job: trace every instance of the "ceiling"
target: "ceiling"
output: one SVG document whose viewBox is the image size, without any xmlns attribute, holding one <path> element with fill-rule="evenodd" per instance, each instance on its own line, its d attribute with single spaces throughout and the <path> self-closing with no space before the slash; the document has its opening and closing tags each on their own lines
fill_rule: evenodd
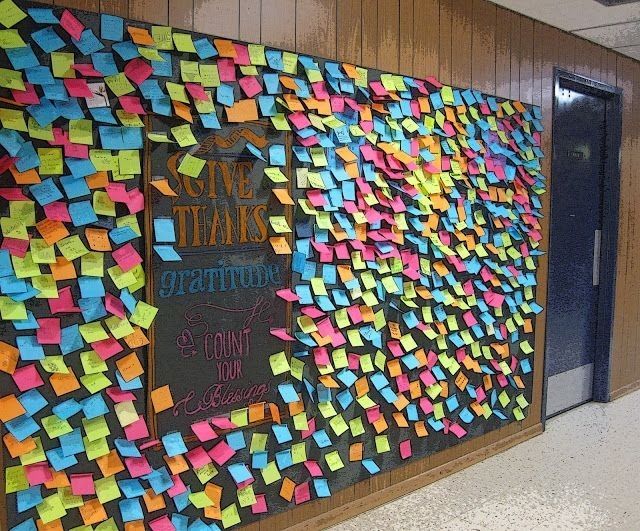
<svg viewBox="0 0 640 531">
<path fill-rule="evenodd" d="M 611 6 L 606 6 L 595 0 L 490 0 L 494 3 L 597 43 L 631 57 L 640 60 L 640 0 L 623 3 Z"/>
</svg>

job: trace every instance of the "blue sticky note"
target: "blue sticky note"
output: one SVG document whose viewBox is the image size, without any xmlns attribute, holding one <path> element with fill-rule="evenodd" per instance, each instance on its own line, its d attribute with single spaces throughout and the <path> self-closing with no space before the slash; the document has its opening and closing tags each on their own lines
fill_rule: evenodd
<svg viewBox="0 0 640 531">
<path fill-rule="evenodd" d="M 283 70 L 284 66 L 282 57 L 282 52 L 277 50 L 266 50 L 265 54 L 267 62 L 270 67 L 275 70 Z"/>
<path fill-rule="evenodd" d="M 289 403 L 296 402 L 300 400 L 298 395 L 292 383 L 283 383 L 278 385 L 278 390 L 281 396 L 285 403 Z"/>
<path fill-rule="evenodd" d="M 82 433 L 80 428 L 76 428 L 71 432 L 60 436 L 58 439 L 61 445 L 63 456 L 72 456 L 84 452 L 85 450 L 82 438 Z"/>
<path fill-rule="evenodd" d="M 162 442 L 165 448 L 166 454 L 170 457 L 186 453 L 187 449 L 183 439 L 179 432 L 174 432 L 166 434 L 162 438 Z"/>
<path fill-rule="evenodd" d="M 23 512 L 34 507 L 40 503 L 41 503 L 43 499 L 41 493 L 41 485 L 36 485 L 27 489 L 16 493 L 17 509 L 18 512 Z"/>
<path fill-rule="evenodd" d="M 279 75 L 274 73 L 264 73 L 263 76 L 264 86 L 266 90 L 269 95 L 277 94 L 281 93 L 281 89 L 280 84 Z"/>
<path fill-rule="evenodd" d="M 246 442 L 244 433 L 241 429 L 240 431 L 231 432 L 226 435 L 226 441 L 229 446 L 234 450 L 240 450 L 246 448 Z"/>
<path fill-rule="evenodd" d="M 43 84 L 42 88 L 44 93 L 45 97 L 52 101 L 66 101 L 70 98 L 62 80 L 63 79 L 53 79 L 52 83 Z"/>
<path fill-rule="evenodd" d="M 19 70 L 39 66 L 40 64 L 32 49 L 31 44 L 26 44 L 28 45 L 20 48 L 12 48 L 4 49 L 14 69 Z"/>
<path fill-rule="evenodd" d="M 91 115 L 96 122 L 112 124 L 116 125 L 118 123 L 113 114 L 111 108 L 107 107 L 96 107 L 89 109 Z"/>
<path fill-rule="evenodd" d="M 84 415 L 88 419 L 92 419 L 109 413 L 109 409 L 101 393 L 97 393 L 80 401 Z"/>
<path fill-rule="evenodd" d="M 123 41 L 112 45 L 112 49 L 125 61 L 127 61 L 140 56 L 137 46 L 133 42 L 129 41 Z"/>
<path fill-rule="evenodd" d="M 46 8 L 28 8 L 27 12 L 34 22 L 41 24 L 58 24 L 59 20 L 54 14 L 52 9 Z"/>
<path fill-rule="evenodd" d="M 155 241 L 161 243 L 175 243 L 176 239 L 174 222 L 174 218 L 154 218 L 153 223 L 154 227 L 154 231 Z"/>
<path fill-rule="evenodd" d="M 274 423 L 272 426 L 272 430 L 275 436 L 277 441 L 281 444 L 285 442 L 291 441 L 293 438 L 289 429 L 286 424 L 279 425 Z"/>
<path fill-rule="evenodd" d="M 182 261 L 181 257 L 174 248 L 170 245 L 153 245 L 154 250 L 160 257 L 162 261 L 167 262 L 173 262 Z"/>
<path fill-rule="evenodd" d="M 100 72 L 105 76 L 116 75 L 119 71 L 114 59 L 113 54 L 109 52 L 100 52 L 91 54 L 91 57 L 94 68 Z"/>
<path fill-rule="evenodd" d="M 269 164 L 272 166 L 286 166 L 286 157 L 285 146 L 280 144 L 272 144 L 269 148 Z"/>
<path fill-rule="evenodd" d="M 81 276 L 78 280 L 82 299 L 86 299 L 104 297 L 105 293 L 104 287 L 101 278 L 95 277 Z M 89 308 L 91 301 L 87 301 L 84 306 Z M 79 300 L 79 306 L 82 307 Z"/>
<path fill-rule="evenodd" d="M 39 326 L 32 311 L 27 310 L 27 319 L 21 320 L 13 320 L 12 323 L 15 329 L 20 331 L 27 330 L 34 330 L 39 328 Z M 0 283 L 1 285 L 2 280 L 1 278 Z"/>
<path fill-rule="evenodd" d="M 89 188 L 84 178 L 76 178 L 70 175 L 71 176 L 63 176 L 60 178 L 60 182 L 68 199 L 73 199 L 85 196 L 91 193 Z"/>
<path fill-rule="evenodd" d="M 145 80 L 138 85 L 140 89 L 144 98 L 150 100 L 166 97 L 165 93 L 160 86 L 158 80 L 149 78 Z"/>
<path fill-rule="evenodd" d="M 263 469 L 267 467 L 268 463 L 268 452 L 264 451 L 259 452 L 252 453 L 252 465 L 251 465 L 253 469 Z"/>
<path fill-rule="evenodd" d="M 26 281 L 23 279 L 19 279 L 12 274 L 11 276 L 0 278 L 0 290 L 3 294 L 12 295 L 18 294 L 25 293 L 28 289 Z"/>
<path fill-rule="evenodd" d="M 247 467 L 244 463 L 235 463 L 228 466 L 227 469 L 237 484 L 241 483 L 247 480 L 253 478 Z"/>
<path fill-rule="evenodd" d="M 95 174 L 96 170 L 91 160 L 87 159 L 78 159 L 65 157 L 65 162 L 69 168 L 72 174 L 75 178 L 86 177 L 86 176 Z"/>
<path fill-rule="evenodd" d="M 10 531 L 38 531 L 35 523 L 33 519 L 34 518 L 28 518 L 30 519 L 24 521 L 17 525 L 11 528 Z"/>
<path fill-rule="evenodd" d="M 115 445 L 118 452 L 122 457 L 140 457 L 141 455 L 134 442 L 123 439 L 115 439 Z"/>
<path fill-rule="evenodd" d="M 5 422 L 5 426 L 18 441 L 22 441 L 40 430 L 39 424 L 32 418 L 24 414 L 9 421 Z"/>
<path fill-rule="evenodd" d="M 120 299 L 123 303 L 126 308 L 130 313 L 134 312 L 138 301 L 136 299 L 129 291 L 128 288 L 124 288 L 120 294 Z"/>
<path fill-rule="evenodd" d="M 120 374 L 119 371 L 116 371 L 116 378 L 118 382 L 119 387 L 124 391 L 128 391 L 132 390 L 141 389 L 143 385 L 141 380 L 139 376 L 128 381 L 125 381 Z"/>
<path fill-rule="evenodd" d="M 118 481 L 118 486 L 126 498 L 135 498 L 144 495 L 145 491 L 138 479 L 124 479 Z"/>
<path fill-rule="evenodd" d="M 378 465 L 371 459 L 364 459 L 362 460 L 362 464 L 367 470 L 372 475 L 373 475 L 380 471 L 380 469 Z"/>
<path fill-rule="evenodd" d="M 60 471 L 72 466 L 76 465 L 78 461 L 74 455 L 66 456 L 63 452 L 62 448 L 58 447 L 45 452 L 49 461 L 52 466 L 56 471 Z"/>
<path fill-rule="evenodd" d="M 70 418 L 82 410 L 82 406 L 74 399 L 69 399 L 57 404 L 52 408 L 52 412 L 61 419 L 66 420 Z"/>
<path fill-rule="evenodd" d="M 113 242 L 119 245 L 128 241 L 135 239 L 139 237 L 132 228 L 128 226 L 123 227 L 115 228 L 109 232 L 109 236 Z"/>
<path fill-rule="evenodd" d="M 18 132 L 14 130 L 4 129 L 0 129 L 0 145 L 6 149 L 10 156 L 15 156 L 19 152 L 24 141 L 21 136 Z"/>
<path fill-rule="evenodd" d="M 220 123 L 216 113 L 212 112 L 213 113 L 200 114 L 199 116 L 203 127 L 209 129 L 221 129 Z"/>
<path fill-rule="evenodd" d="M 80 40 L 75 40 L 73 37 L 71 40 L 81 54 L 87 56 L 91 54 L 99 51 L 103 49 L 104 45 L 96 36 L 91 29 L 86 29 L 82 32 Z"/>
<path fill-rule="evenodd" d="M 83 111 L 78 102 L 78 98 L 70 98 L 65 101 L 55 101 L 54 105 L 62 117 L 70 120 L 73 119 L 81 119 L 85 116 Z"/>
<path fill-rule="evenodd" d="M 276 460 L 276 464 L 279 470 L 283 470 L 293 465 L 291 450 L 287 449 L 282 451 L 276 452 L 275 456 Z"/>
<path fill-rule="evenodd" d="M 218 52 L 207 38 L 201 38 L 193 41 L 194 46 L 199 57 L 202 60 L 217 56 Z"/>
<path fill-rule="evenodd" d="M 21 360 L 26 361 L 39 360 L 44 359 L 45 355 L 43 347 L 39 344 L 35 335 L 30 336 L 20 336 L 16 337 L 16 343 L 19 350 Z"/>
<path fill-rule="evenodd" d="M 143 475 L 143 479 L 147 480 L 154 491 L 158 495 L 165 491 L 169 489 L 173 486 L 173 481 L 165 466 L 159 469 L 155 470 L 151 473 L 144 476 Z"/>
<path fill-rule="evenodd" d="M 41 127 L 45 127 L 49 125 L 59 117 L 60 113 L 56 106 L 55 106 L 46 98 L 41 98 L 39 103 L 27 106 L 26 109 L 28 113 L 32 116 Z"/>
<path fill-rule="evenodd" d="M 317 445 L 321 448 L 327 447 L 333 445 L 328 435 L 324 429 L 315 431 L 312 435 Z"/>
<path fill-rule="evenodd" d="M 234 106 L 234 90 L 232 86 L 225 84 L 221 84 L 216 91 L 216 98 L 217 102 L 228 107 Z"/>
<path fill-rule="evenodd" d="M 34 147 L 32 142 L 26 142 L 22 144 L 22 145 L 20 150 L 17 155 L 18 160 L 15 165 L 19 172 L 24 172 L 30 169 L 37 168 L 40 164 L 40 160 Z"/>
<path fill-rule="evenodd" d="M 275 116 L 277 113 L 277 109 L 275 103 L 275 97 L 267 95 L 258 96 L 258 102 L 262 116 Z"/>
<path fill-rule="evenodd" d="M 172 77 L 173 73 L 172 68 L 172 55 L 167 52 L 158 51 L 159 55 L 162 57 L 163 61 L 156 61 L 152 60 L 151 65 L 155 76 L 164 77 Z"/>
<path fill-rule="evenodd" d="M 47 406 L 48 402 L 37 389 L 31 389 L 18 396 L 18 400 L 25 410 L 27 416 L 33 416 Z"/>
<path fill-rule="evenodd" d="M 123 19 L 117 16 L 106 14 L 101 14 L 100 34 L 102 39 L 114 41 L 122 41 L 124 32 L 124 26 Z"/>
<path fill-rule="evenodd" d="M 92 206 L 91 201 L 79 201 L 81 202 L 69 203 L 68 210 L 72 221 L 76 227 L 90 224 L 96 222 L 98 218 Z"/>
<path fill-rule="evenodd" d="M 314 478 L 313 481 L 314 488 L 318 497 L 330 497 L 331 493 L 328 484 L 328 480 L 324 478 Z"/>
<path fill-rule="evenodd" d="M 79 331 L 79 325 L 76 324 L 61 328 L 61 338 L 60 349 L 63 355 L 65 355 L 74 352 L 83 348 L 84 342 Z"/>
<path fill-rule="evenodd" d="M 135 498 L 130 499 L 119 500 L 119 507 L 120 513 L 122 517 L 123 522 L 126 522 L 138 520 L 142 520 L 144 517 L 144 515 L 139 499 Z"/>
<path fill-rule="evenodd" d="M 64 47 L 65 43 L 56 32 L 52 26 L 48 26 L 31 34 L 31 37 L 45 53 L 50 53 L 58 50 Z"/>
</svg>

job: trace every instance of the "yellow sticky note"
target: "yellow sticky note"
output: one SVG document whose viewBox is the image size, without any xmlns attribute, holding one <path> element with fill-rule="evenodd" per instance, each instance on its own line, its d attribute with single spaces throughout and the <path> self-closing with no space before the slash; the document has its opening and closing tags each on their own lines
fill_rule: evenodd
<svg viewBox="0 0 640 531">
<path fill-rule="evenodd" d="M 155 307 L 148 304 L 143 301 L 139 301 L 130 319 L 132 323 L 136 324 L 142 328 L 148 329 L 155 317 L 159 309 Z"/>
<path fill-rule="evenodd" d="M 225 529 L 237 524 L 241 522 L 241 520 L 238 511 L 237 504 L 233 503 L 221 511 L 222 523 Z"/>
<path fill-rule="evenodd" d="M 79 331 L 86 343 L 91 343 L 107 339 L 109 336 L 104 330 L 100 322 L 93 322 L 79 325 Z"/>
<path fill-rule="evenodd" d="M 73 119 L 69 121 L 69 140 L 73 143 L 80 144 L 93 145 L 93 121 L 88 119 Z"/>
<path fill-rule="evenodd" d="M 270 216 L 269 219 L 270 224 L 274 231 L 279 234 L 292 232 L 288 224 L 285 216 Z"/>
<path fill-rule="evenodd" d="M 57 493 L 43 499 L 43 501 L 36 506 L 37 511 L 40 518 L 44 524 L 49 523 L 66 515 L 67 512 L 59 495 Z"/>
<path fill-rule="evenodd" d="M 217 65 L 201 64 L 199 69 L 201 78 L 201 82 L 204 87 L 218 87 L 220 84 L 220 80 Z"/>
<path fill-rule="evenodd" d="M 0 108 L 0 121 L 3 127 L 9 129 L 26 132 L 28 131 L 28 128 L 24 118 L 23 111 L 19 110 L 14 110 L 6 108 Z"/>
<path fill-rule="evenodd" d="M 274 375 L 278 375 L 290 371 L 290 366 L 285 352 L 282 351 L 275 354 L 273 354 L 269 357 L 269 361 L 272 371 Z"/>
<path fill-rule="evenodd" d="M 184 52 L 197 53 L 194 45 L 190 34 L 178 33 L 173 33 L 173 40 L 175 47 L 178 51 Z"/>
<path fill-rule="evenodd" d="M 197 144 L 197 141 L 192 132 L 191 128 L 189 124 L 184 124 L 184 125 L 173 127 L 171 128 L 171 132 L 174 137 L 178 143 L 180 147 L 186 147 L 191 146 Z"/>
<path fill-rule="evenodd" d="M 120 150 L 118 153 L 119 170 L 121 174 L 141 174 L 141 165 L 139 151 L 134 149 L 130 150 Z"/>
<path fill-rule="evenodd" d="M 206 163 L 206 160 L 198 158 L 186 153 L 180 164 L 178 168 L 178 172 L 191 177 L 197 178 L 200 174 Z"/>
<path fill-rule="evenodd" d="M 25 87 L 22 77 L 22 72 L 16 71 L 9 69 L 4 68 L 0 68 L 0 87 L 24 91 Z"/>
<path fill-rule="evenodd" d="M 61 148 L 37 148 L 38 156 L 40 160 L 40 166 L 38 169 L 40 175 L 62 175 L 64 170 L 63 161 L 63 154 Z"/>
<path fill-rule="evenodd" d="M 26 45 L 19 33 L 17 29 L 7 29 L 5 30 L 0 30 L 0 48 L 7 49 L 12 49 L 25 47 Z"/>
<path fill-rule="evenodd" d="M 71 67 L 75 63 L 74 54 L 69 52 L 52 52 L 51 54 L 52 69 L 54 77 L 63 78 L 76 78 L 76 71 Z"/>
<path fill-rule="evenodd" d="M 128 79 L 125 74 L 121 72 L 117 74 L 105 77 L 104 79 L 107 85 L 114 94 L 118 97 L 135 91 L 135 89 Z"/>
<path fill-rule="evenodd" d="M 57 242 L 56 244 L 61 253 L 67 260 L 71 261 L 89 252 L 80 238 L 79 235 L 72 235 Z"/>
<path fill-rule="evenodd" d="M 64 420 L 55 415 L 51 415 L 43 418 L 41 420 L 43 427 L 51 440 L 65 434 L 69 433 L 73 431 L 73 429 L 70 425 L 67 420 Z"/>
<path fill-rule="evenodd" d="M 28 15 L 23 11 L 11 0 L 2 0 L 0 3 L 0 23 L 7 28 L 10 28 L 25 18 Z"/>
<path fill-rule="evenodd" d="M 23 466 L 10 466 L 5 469 L 5 493 L 7 494 L 24 490 L 29 488 L 29 484 Z"/>
<path fill-rule="evenodd" d="M 100 503 L 104 504 L 110 501 L 120 498 L 121 494 L 116 481 L 116 476 L 114 475 L 103 478 L 94 481 L 95 491 Z"/>
</svg>

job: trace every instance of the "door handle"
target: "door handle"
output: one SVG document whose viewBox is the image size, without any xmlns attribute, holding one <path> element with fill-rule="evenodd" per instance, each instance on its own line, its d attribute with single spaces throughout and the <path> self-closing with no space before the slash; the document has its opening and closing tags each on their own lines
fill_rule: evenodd
<svg viewBox="0 0 640 531">
<path fill-rule="evenodd" d="M 592 269 L 592 286 L 599 286 L 600 257 L 601 247 L 601 230 L 597 228 L 594 232 L 593 264 Z"/>
</svg>

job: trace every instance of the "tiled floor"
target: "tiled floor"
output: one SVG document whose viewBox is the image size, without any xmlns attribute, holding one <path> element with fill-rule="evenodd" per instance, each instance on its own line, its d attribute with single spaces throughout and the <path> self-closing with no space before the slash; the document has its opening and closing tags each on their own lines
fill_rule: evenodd
<svg viewBox="0 0 640 531">
<path fill-rule="evenodd" d="M 640 531 L 640 390 L 609 404 L 590 403 L 549 420 L 544 434 L 406 496 L 341 524 L 332 529 L 341 531 L 360 530 L 483 530 L 593 530 L 610 529 Z"/>
</svg>

